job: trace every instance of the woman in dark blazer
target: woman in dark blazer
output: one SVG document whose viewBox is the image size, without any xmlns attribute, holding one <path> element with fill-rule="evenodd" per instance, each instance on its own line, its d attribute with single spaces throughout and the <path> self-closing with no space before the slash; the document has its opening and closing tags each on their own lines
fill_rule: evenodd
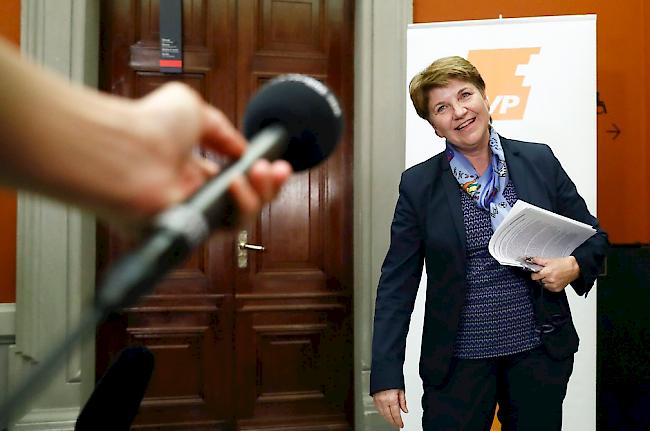
<svg viewBox="0 0 650 431">
<path fill-rule="evenodd" d="M 409 92 L 417 113 L 431 124 L 438 136 L 446 138 L 445 151 L 403 172 L 391 232 L 391 240 L 378 287 L 375 312 L 370 392 L 379 411 L 393 426 L 403 427 L 400 410 L 406 411 L 403 370 L 406 338 L 423 266 L 427 272 L 427 290 L 419 372 L 423 382 L 423 430 L 489 430 L 497 401 L 503 430 L 561 430 L 562 404 L 579 342 L 564 289 L 570 284 L 579 295 L 587 295 L 600 270 L 609 241 L 549 147 L 500 137 L 491 125 L 484 81 L 475 67 L 461 57 L 447 57 L 436 61 L 412 79 Z M 532 274 L 517 268 L 499 265 L 487 252 L 489 237 L 518 199 L 593 226 L 598 232 L 567 257 L 537 256 L 529 260 L 543 268 Z"/>
</svg>

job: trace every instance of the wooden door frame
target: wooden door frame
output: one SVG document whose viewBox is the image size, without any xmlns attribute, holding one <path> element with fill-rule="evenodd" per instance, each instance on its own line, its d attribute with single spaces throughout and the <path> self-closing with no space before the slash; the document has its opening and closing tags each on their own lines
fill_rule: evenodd
<svg viewBox="0 0 650 431">
<path fill-rule="evenodd" d="M 397 195 L 397 187 L 400 174 L 404 167 L 405 130 L 406 26 L 412 19 L 412 5 L 410 1 L 391 1 L 355 0 L 354 153 L 354 275 L 355 429 L 359 431 L 389 429 L 376 413 L 368 393 L 370 362 L 370 344 L 375 293 L 382 259 L 388 244 L 389 225 Z M 77 78 L 82 78 L 92 85 L 92 64 L 98 65 L 97 44 L 100 17 L 92 7 L 93 0 L 70 0 L 56 7 L 67 12 L 56 14 L 44 14 L 45 0 L 22 0 L 23 22 L 21 30 L 26 49 L 34 55 L 40 55 L 53 48 L 43 36 L 54 29 L 70 26 L 71 17 L 78 29 L 68 43 L 56 49 L 66 52 Z M 84 230 L 80 237 L 68 243 L 68 251 L 74 255 L 82 254 L 95 241 L 85 232 L 94 230 L 94 220 L 84 219 Z M 22 206 L 18 211 L 18 224 L 24 232 L 38 232 L 35 219 Z M 35 273 L 42 270 L 42 262 L 18 255 L 25 273 Z M 94 371 L 94 355 L 82 355 L 80 368 Z M 38 338 L 34 333 L 19 333 L 20 342 L 28 344 Z M 36 315 L 19 305 L 16 312 L 16 319 Z M 92 270 L 82 269 L 75 275 L 83 278 L 95 273 L 93 264 Z M 28 293 L 23 285 L 17 285 L 18 296 Z M 94 292 L 94 286 L 84 286 L 84 291 Z M 57 54 L 48 51 L 48 56 L 53 59 Z M 44 241 L 44 237 L 37 237 L 31 241 Z M 49 418 L 54 420 L 54 412 Z"/>
</svg>

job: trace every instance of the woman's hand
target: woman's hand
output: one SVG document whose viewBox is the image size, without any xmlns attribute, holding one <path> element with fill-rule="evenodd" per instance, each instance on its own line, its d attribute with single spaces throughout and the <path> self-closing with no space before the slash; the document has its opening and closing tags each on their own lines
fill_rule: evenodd
<svg viewBox="0 0 650 431">
<path fill-rule="evenodd" d="M 376 407 L 379 412 L 386 420 L 389 423 L 397 428 L 403 428 L 404 426 L 401 416 L 400 410 L 407 414 L 408 412 L 404 390 L 396 389 L 390 389 L 375 393 L 373 396 L 373 400 Z"/>
<path fill-rule="evenodd" d="M 577 279 L 580 274 L 580 268 L 574 256 L 567 256 L 569 257 L 549 258 L 534 257 L 526 260 L 532 263 L 542 266 L 541 270 L 531 275 L 531 279 L 537 281 L 546 289 L 552 292 L 561 292 L 568 284 Z"/>
</svg>

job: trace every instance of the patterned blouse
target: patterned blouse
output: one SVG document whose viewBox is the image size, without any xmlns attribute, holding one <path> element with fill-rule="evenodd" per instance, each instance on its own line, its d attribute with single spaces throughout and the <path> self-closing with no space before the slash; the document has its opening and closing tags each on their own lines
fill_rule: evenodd
<svg viewBox="0 0 650 431">
<path fill-rule="evenodd" d="M 479 208 L 466 193 L 460 190 L 466 237 L 466 253 L 467 261 L 466 274 L 467 288 L 465 302 L 461 315 L 455 346 L 454 356 L 466 359 L 474 359 L 489 358 L 513 354 L 533 349 L 541 344 L 539 336 L 535 331 L 534 313 L 528 287 L 530 275 L 517 268 L 500 265 L 488 252 L 488 244 L 493 232 L 488 212 Z M 517 195 L 513 183 L 509 182 L 504 192 L 504 197 L 512 206 L 517 201 Z"/>
</svg>

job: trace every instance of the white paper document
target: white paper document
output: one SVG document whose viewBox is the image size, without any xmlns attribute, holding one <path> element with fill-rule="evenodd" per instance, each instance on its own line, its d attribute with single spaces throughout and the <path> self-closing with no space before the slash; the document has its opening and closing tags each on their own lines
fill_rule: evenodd
<svg viewBox="0 0 650 431">
<path fill-rule="evenodd" d="M 491 237 L 488 247 L 490 253 L 500 264 L 514 266 L 532 270 L 540 269 L 524 261 L 526 257 L 538 257 L 551 258 L 568 256 L 586 240 L 596 233 L 595 229 L 585 223 L 579 222 L 525 202 L 518 200 L 504 220 Z"/>
</svg>

